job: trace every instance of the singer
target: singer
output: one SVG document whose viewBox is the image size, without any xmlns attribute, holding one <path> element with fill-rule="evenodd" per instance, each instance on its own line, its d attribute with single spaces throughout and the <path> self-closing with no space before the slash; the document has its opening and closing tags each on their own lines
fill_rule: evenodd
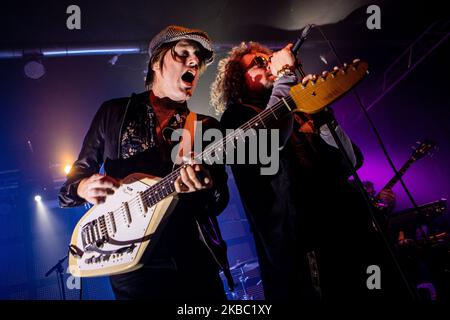
<svg viewBox="0 0 450 320">
<path fill-rule="evenodd" d="M 359 196 L 347 180 L 349 175 L 341 155 L 324 122 L 332 113 L 322 112 L 313 116 L 301 114 L 282 119 L 278 124 L 281 132 L 283 148 L 279 152 L 280 166 L 277 175 L 260 176 L 259 165 L 235 164 L 231 168 L 253 232 L 258 254 L 265 296 L 269 300 L 288 300 L 293 299 L 305 301 L 344 299 L 367 293 L 364 275 L 360 273 L 364 266 L 363 254 L 352 250 L 359 244 L 366 245 L 364 229 L 368 224 L 363 221 L 365 215 L 358 212 Z M 221 125 L 225 128 L 236 128 L 263 110 L 273 105 L 289 92 L 290 87 L 299 82 L 294 72 L 295 60 L 291 44 L 275 52 L 257 43 L 244 44 L 233 48 L 226 58 L 219 62 L 217 76 L 211 88 L 211 103 L 218 112 L 222 112 Z M 339 124 L 336 129 L 354 166 L 361 166 L 362 158 L 359 150 L 350 140 Z M 358 238 L 358 244 L 352 243 L 349 238 Z M 309 74 L 301 82 L 315 78 Z"/>
<path fill-rule="evenodd" d="M 186 103 L 194 91 L 202 71 L 213 59 L 212 43 L 205 31 L 172 25 L 165 28 L 149 42 L 149 70 L 146 81 L 148 91 L 120 99 L 106 101 L 97 113 L 85 138 L 81 152 L 59 194 L 61 207 L 74 207 L 88 202 L 96 204 L 105 202 L 117 187 L 117 181 L 134 172 L 141 172 L 158 176 L 164 176 L 170 173 L 173 165 L 170 159 L 171 144 L 164 136 L 165 128 L 184 127 L 190 113 Z M 111 284 L 116 298 L 122 300 L 135 299 L 162 300 L 221 301 L 226 299 L 219 273 L 220 267 L 229 275 L 225 245 L 218 228 L 215 216 L 223 210 L 228 200 L 227 177 L 223 167 L 219 165 L 186 166 L 174 183 L 177 193 L 181 194 L 178 204 L 159 235 L 153 247 L 148 247 L 142 262 L 144 266 L 136 271 L 111 276 Z M 217 120 L 199 114 L 198 119 L 205 129 L 219 126 Z M 95 174 L 104 165 L 106 175 Z M 201 178 L 195 174 L 203 173 Z M 180 124 L 177 119 L 184 119 Z"/>
</svg>

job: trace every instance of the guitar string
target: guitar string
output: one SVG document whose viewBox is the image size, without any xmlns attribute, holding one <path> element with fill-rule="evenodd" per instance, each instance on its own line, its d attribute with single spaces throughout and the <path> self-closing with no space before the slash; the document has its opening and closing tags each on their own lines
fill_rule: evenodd
<svg viewBox="0 0 450 320">
<path fill-rule="evenodd" d="M 260 121 L 264 124 L 264 120 L 268 120 L 269 114 L 273 114 L 282 107 L 285 107 L 283 99 L 270 108 L 266 109 L 262 112 L 237 129 L 246 130 L 252 129 L 252 126 Z M 235 134 L 227 136 L 219 141 L 209 145 L 204 151 L 194 158 L 200 159 L 204 158 L 204 154 L 207 149 L 217 149 L 222 146 L 228 142 L 236 139 Z M 297 98 L 298 102 L 307 104 L 306 103 L 315 97 L 307 95 L 303 98 L 299 96 Z M 170 174 L 157 184 L 165 182 L 164 180 L 172 179 L 170 183 L 173 183 L 173 178 L 178 175 L 178 170 L 176 170 L 171 174 Z M 323 86 L 326 82 L 326 78 L 321 77 L 319 79 L 325 80 L 318 83 L 318 80 L 316 80 L 315 85 L 316 85 L 316 89 Z M 284 98 L 285 101 L 289 103 L 293 101 L 292 94 L 297 95 L 300 93 L 295 94 L 291 89 L 291 94 Z M 336 76 L 339 75 L 339 71 L 344 71 L 341 69 L 334 73 L 333 81 L 341 88 L 340 84 L 341 83 L 337 82 Z M 333 93 L 325 86 L 322 90 L 329 94 Z M 348 77 L 352 74 L 348 72 L 343 72 L 344 76 Z M 302 86 L 302 90 L 303 89 L 307 88 L 306 85 L 299 84 L 298 86 Z M 355 68 L 351 68 L 347 70 L 356 71 L 357 69 Z M 347 90 L 337 90 L 340 91 L 339 95 Z M 152 191 L 146 190 L 146 195 Z M 242 132 L 238 131 L 241 136 L 242 139 Z M 353 83 L 355 79 L 351 79 Z M 245 128 L 246 125 L 249 128 Z M 209 150 L 208 153 L 212 153 Z"/>
<path fill-rule="evenodd" d="M 142 201 L 145 207 L 151 208 L 160 201 L 174 192 L 164 194 L 165 191 L 159 191 L 162 190 L 171 190 L 171 185 L 166 189 L 168 180 L 173 185 L 174 178 L 178 176 L 181 168 L 178 168 L 173 171 L 156 184 L 150 187 L 140 195 L 134 196 L 131 200 L 127 202 L 130 216 L 135 209 L 140 209 L 140 202 Z M 267 109 L 262 112 L 267 111 L 265 114 L 256 116 L 237 129 L 245 130 L 251 130 L 253 125 L 261 121 L 264 124 L 268 123 L 267 119 L 272 120 L 274 119 L 269 118 L 267 114 L 275 114 L 282 106 L 285 107 L 283 102 L 279 101 L 272 107 L 270 111 Z M 106 216 L 111 213 L 114 218 L 116 228 L 129 225 L 127 218 L 127 211 L 123 204 L 118 208 L 108 212 L 104 215 L 108 222 L 107 225 L 111 225 L 110 218 Z M 235 140 L 235 134 L 232 134 L 219 141 L 209 145 L 205 148 L 205 150 L 195 157 L 196 160 L 203 158 L 205 153 L 211 154 L 211 151 L 206 152 L 206 149 L 213 150 L 222 145 Z M 285 99 L 288 103 L 293 101 L 290 96 Z M 162 193 L 163 197 L 164 198 L 158 199 Z M 134 220 L 132 216 L 131 221 Z M 142 200 L 139 198 L 143 197 Z"/>
<path fill-rule="evenodd" d="M 291 91 L 291 95 L 288 96 L 279 101 L 273 106 L 264 110 L 259 114 L 241 126 L 232 134 L 228 135 L 224 138 L 207 146 L 200 154 L 194 157 L 194 160 L 200 160 L 206 158 L 212 162 L 211 155 L 217 149 L 221 150 L 224 145 L 228 146 L 228 143 L 232 141 L 237 141 L 236 133 L 237 131 L 243 140 L 242 133 L 254 129 L 253 126 L 261 122 L 264 128 L 267 128 L 267 124 L 272 121 L 278 120 L 276 113 L 279 109 L 286 107 L 284 100 L 290 107 L 293 100 L 297 105 L 305 103 L 305 104 L 313 99 L 309 94 L 302 97 L 298 93 Z M 174 193 L 174 190 L 166 194 L 162 192 L 158 192 L 157 189 L 162 190 L 166 190 L 168 179 L 172 185 L 174 181 L 179 176 L 179 172 L 181 168 L 177 168 L 157 183 L 149 188 L 141 194 L 142 196 L 147 197 L 142 200 L 144 205 L 150 208 L 152 207 L 165 198 Z M 139 208 L 140 196 L 139 194 L 127 202 L 130 216 L 132 207 L 134 210 L 137 204 Z M 123 205 L 119 209 L 107 212 L 113 214 L 114 220 L 117 220 L 117 215 L 124 216 L 125 214 L 125 220 L 127 214 Z M 127 221 L 120 223 L 116 222 L 116 226 L 129 225 Z M 321 87 L 326 81 L 318 82 L 316 81 L 317 88 Z M 333 93 L 325 87 L 321 89 L 327 93 Z M 336 86 L 337 84 L 340 90 L 337 91 L 342 91 L 342 86 L 339 86 L 339 82 L 334 81 Z M 302 86 L 302 90 L 307 87 L 300 84 L 297 86 Z M 162 193 L 163 197 L 158 199 L 160 193 Z M 226 147 L 222 149 L 227 153 Z M 280 115 L 283 117 L 289 113 Z M 169 191 L 172 187 L 169 184 Z M 209 153 L 208 157 L 204 156 Z M 149 201 L 149 205 L 145 203 Z"/>
<path fill-rule="evenodd" d="M 156 184 L 150 187 L 140 195 L 133 197 L 128 203 L 130 214 L 134 209 L 139 208 L 140 196 L 144 197 L 143 201 L 145 207 L 152 207 L 160 201 L 173 193 L 170 185 L 179 174 L 180 167 L 169 174 Z M 277 115 L 281 118 L 288 114 L 285 103 L 281 99 L 273 106 L 264 110 L 259 114 L 238 128 L 238 130 L 247 131 L 253 129 L 253 126 L 261 123 L 266 128 L 269 123 L 277 120 L 276 117 L 277 112 L 283 109 L 286 113 Z M 198 160 L 204 158 L 211 161 L 212 160 L 210 156 L 213 151 L 218 149 L 224 145 L 228 144 L 232 141 L 236 141 L 237 129 L 233 134 L 229 135 L 222 139 L 209 145 L 198 155 L 194 159 Z M 116 222 L 116 227 L 120 226 L 129 225 L 127 221 L 127 211 L 122 204 L 118 209 L 108 212 L 113 214 L 114 219 Z M 290 105 L 293 101 L 292 96 L 288 96 L 283 99 Z M 171 190 L 171 192 L 168 193 L 162 190 Z M 239 132 L 242 140 L 242 132 Z M 170 182 L 169 186 L 167 186 L 168 180 Z M 164 197 L 160 198 L 161 193 Z M 208 154 L 207 158 L 204 154 Z"/>
<path fill-rule="evenodd" d="M 173 184 L 174 178 L 179 176 L 179 169 L 177 169 L 147 190 L 142 193 L 142 196 L 147 197 L 147 199 L 143 198 L 144 206 L 152 207 L 160 201 L 174 192 L 163 193 L 165 192 L 157 190 L 164 190 L 167 186 L 167 180 L 170 180 L 170 184 Z M 251 129 L 260 122 L 266 129 L 269 121 L 274 121 L 274 118 L 277 118 L 276 113 L 282 107 L 286 107 L 283 100 L 280 100 L 273 106 L 264 110 L 259 114 L 237 129 L 245 132 Z M 236 141 L 236 130 L 235 133 L 227 136 L 219 141 L 207 146 L 204 151 L 193 159 L 205 159 L 212 161 L 211 154 L 217 149 L 221 150 L 223 145 L 226 144 L 225 153 L 229 142 Z M 115 221 L 116 221 L 116 227 L 125 225 L 129 225 L 127 218 L 127 211 L 122 205 L 121 207 L 108 213 L 112 213 Z M 130 215 L 139 204 L 140 200 L 140 195 L 133 197 L 131 201 L 127 202 Z M 284 98 L 288 105 L 294 100 L 291 95 Z M 125 220 L 119 224 L 116 220 L 123 217 Z M 242 132 L 238 130 L 238 132 L 243 140 Z M 297 99 L 305 101 L 312 99 L 307 96 L 310 99 Z M 146 204 L 146 200 L 150 200 L 150 204 Z M 162 193 L 163 197 L 164 198 L 158 199 Z M 204 156 L 208 153 L 208 157 Z M 169 190 L 172 188 L 169 185 Z M 304 90 L 305 86 L 302 87 Z"/>
</svg>

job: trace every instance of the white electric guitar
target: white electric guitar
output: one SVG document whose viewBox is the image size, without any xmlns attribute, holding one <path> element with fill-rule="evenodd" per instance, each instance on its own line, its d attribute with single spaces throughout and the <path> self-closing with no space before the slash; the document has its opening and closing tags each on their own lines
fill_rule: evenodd
<svg viewBox="0 0 450 320">
<path fill-rule="evenodd" d="M 113 195 L 108 196 L 105 203 L 94 206 L 81 218 L 74 229 L 70 244 L 69 269 L 73 275 L 83 277 L 102 276 L 129 272 L 142 267 L 141 258 L 148 245 L 152 243 L 157 230 L 170 215 L 177 201 L 174 181 L 179 175 L 180 167 L 165 177 L 160 178 L 138 173 L 129 175 L 121 181 L 121 185 Z M 203 152 L 196 156 L 194 160 L 212 163 L 208 157 L 233 145 L 228 142 L 242 139 L 242 133 L 251 129 L 270 128 L 273 122 L 293 112 L 316 113 L 323 109 L 352 88 L 367 72 L 367 62 L 356 61 L 352 64 L 346 65 L 304 85 L 300 84 L 291 87 L 289 96 L 282 98 L 276 105 L 266 109 L 244 124 L 235 132 L 207 146 Z"/>
</svg>

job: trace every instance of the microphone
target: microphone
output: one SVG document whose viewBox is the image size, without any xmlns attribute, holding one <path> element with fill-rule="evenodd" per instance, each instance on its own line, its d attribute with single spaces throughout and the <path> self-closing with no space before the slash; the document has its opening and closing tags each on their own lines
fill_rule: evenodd
<svg viewBox="0 0 450 320">
<path fill-rule="evenodd" d="M 310 31 L 315 25 L 313 24 L 309 24 L 305 26 L 302 33 L 295 43 L 291 50 L 295 57 L 297 55 L 298 51 L 305 40 Z"/>
<path fill-rule="evenodd" d="M 304 29 L 302 33 L 295 43 L 291 50 L 292 54 L 296 57 L 301 46 L 304 42 L 311 29 L 316 25 L 312 24 L 307 24 Z M 301 78 L 305 77 L 306 74 L 303 70 L 301 63 L 298 61 L 296 61 L 296 72 L 297 76 L 301 76 Z"/>
</svg>

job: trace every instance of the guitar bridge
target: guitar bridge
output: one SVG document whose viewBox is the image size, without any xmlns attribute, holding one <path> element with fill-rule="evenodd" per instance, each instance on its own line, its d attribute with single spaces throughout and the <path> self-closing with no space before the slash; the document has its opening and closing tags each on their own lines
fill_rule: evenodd
<svg viewBox="0 0 450 320">
<path fill-rule="evenodd" d="M 100 216 L 99 218 L 92 221 L 86 224 L 82 227 L 81 236 L 83 246 L 85 250 L 89 247 L 94 244 L 98 247 L 102 247 L 109 239 L 109 236 L 106 224 L 105 216 Z"/>
</svg>

